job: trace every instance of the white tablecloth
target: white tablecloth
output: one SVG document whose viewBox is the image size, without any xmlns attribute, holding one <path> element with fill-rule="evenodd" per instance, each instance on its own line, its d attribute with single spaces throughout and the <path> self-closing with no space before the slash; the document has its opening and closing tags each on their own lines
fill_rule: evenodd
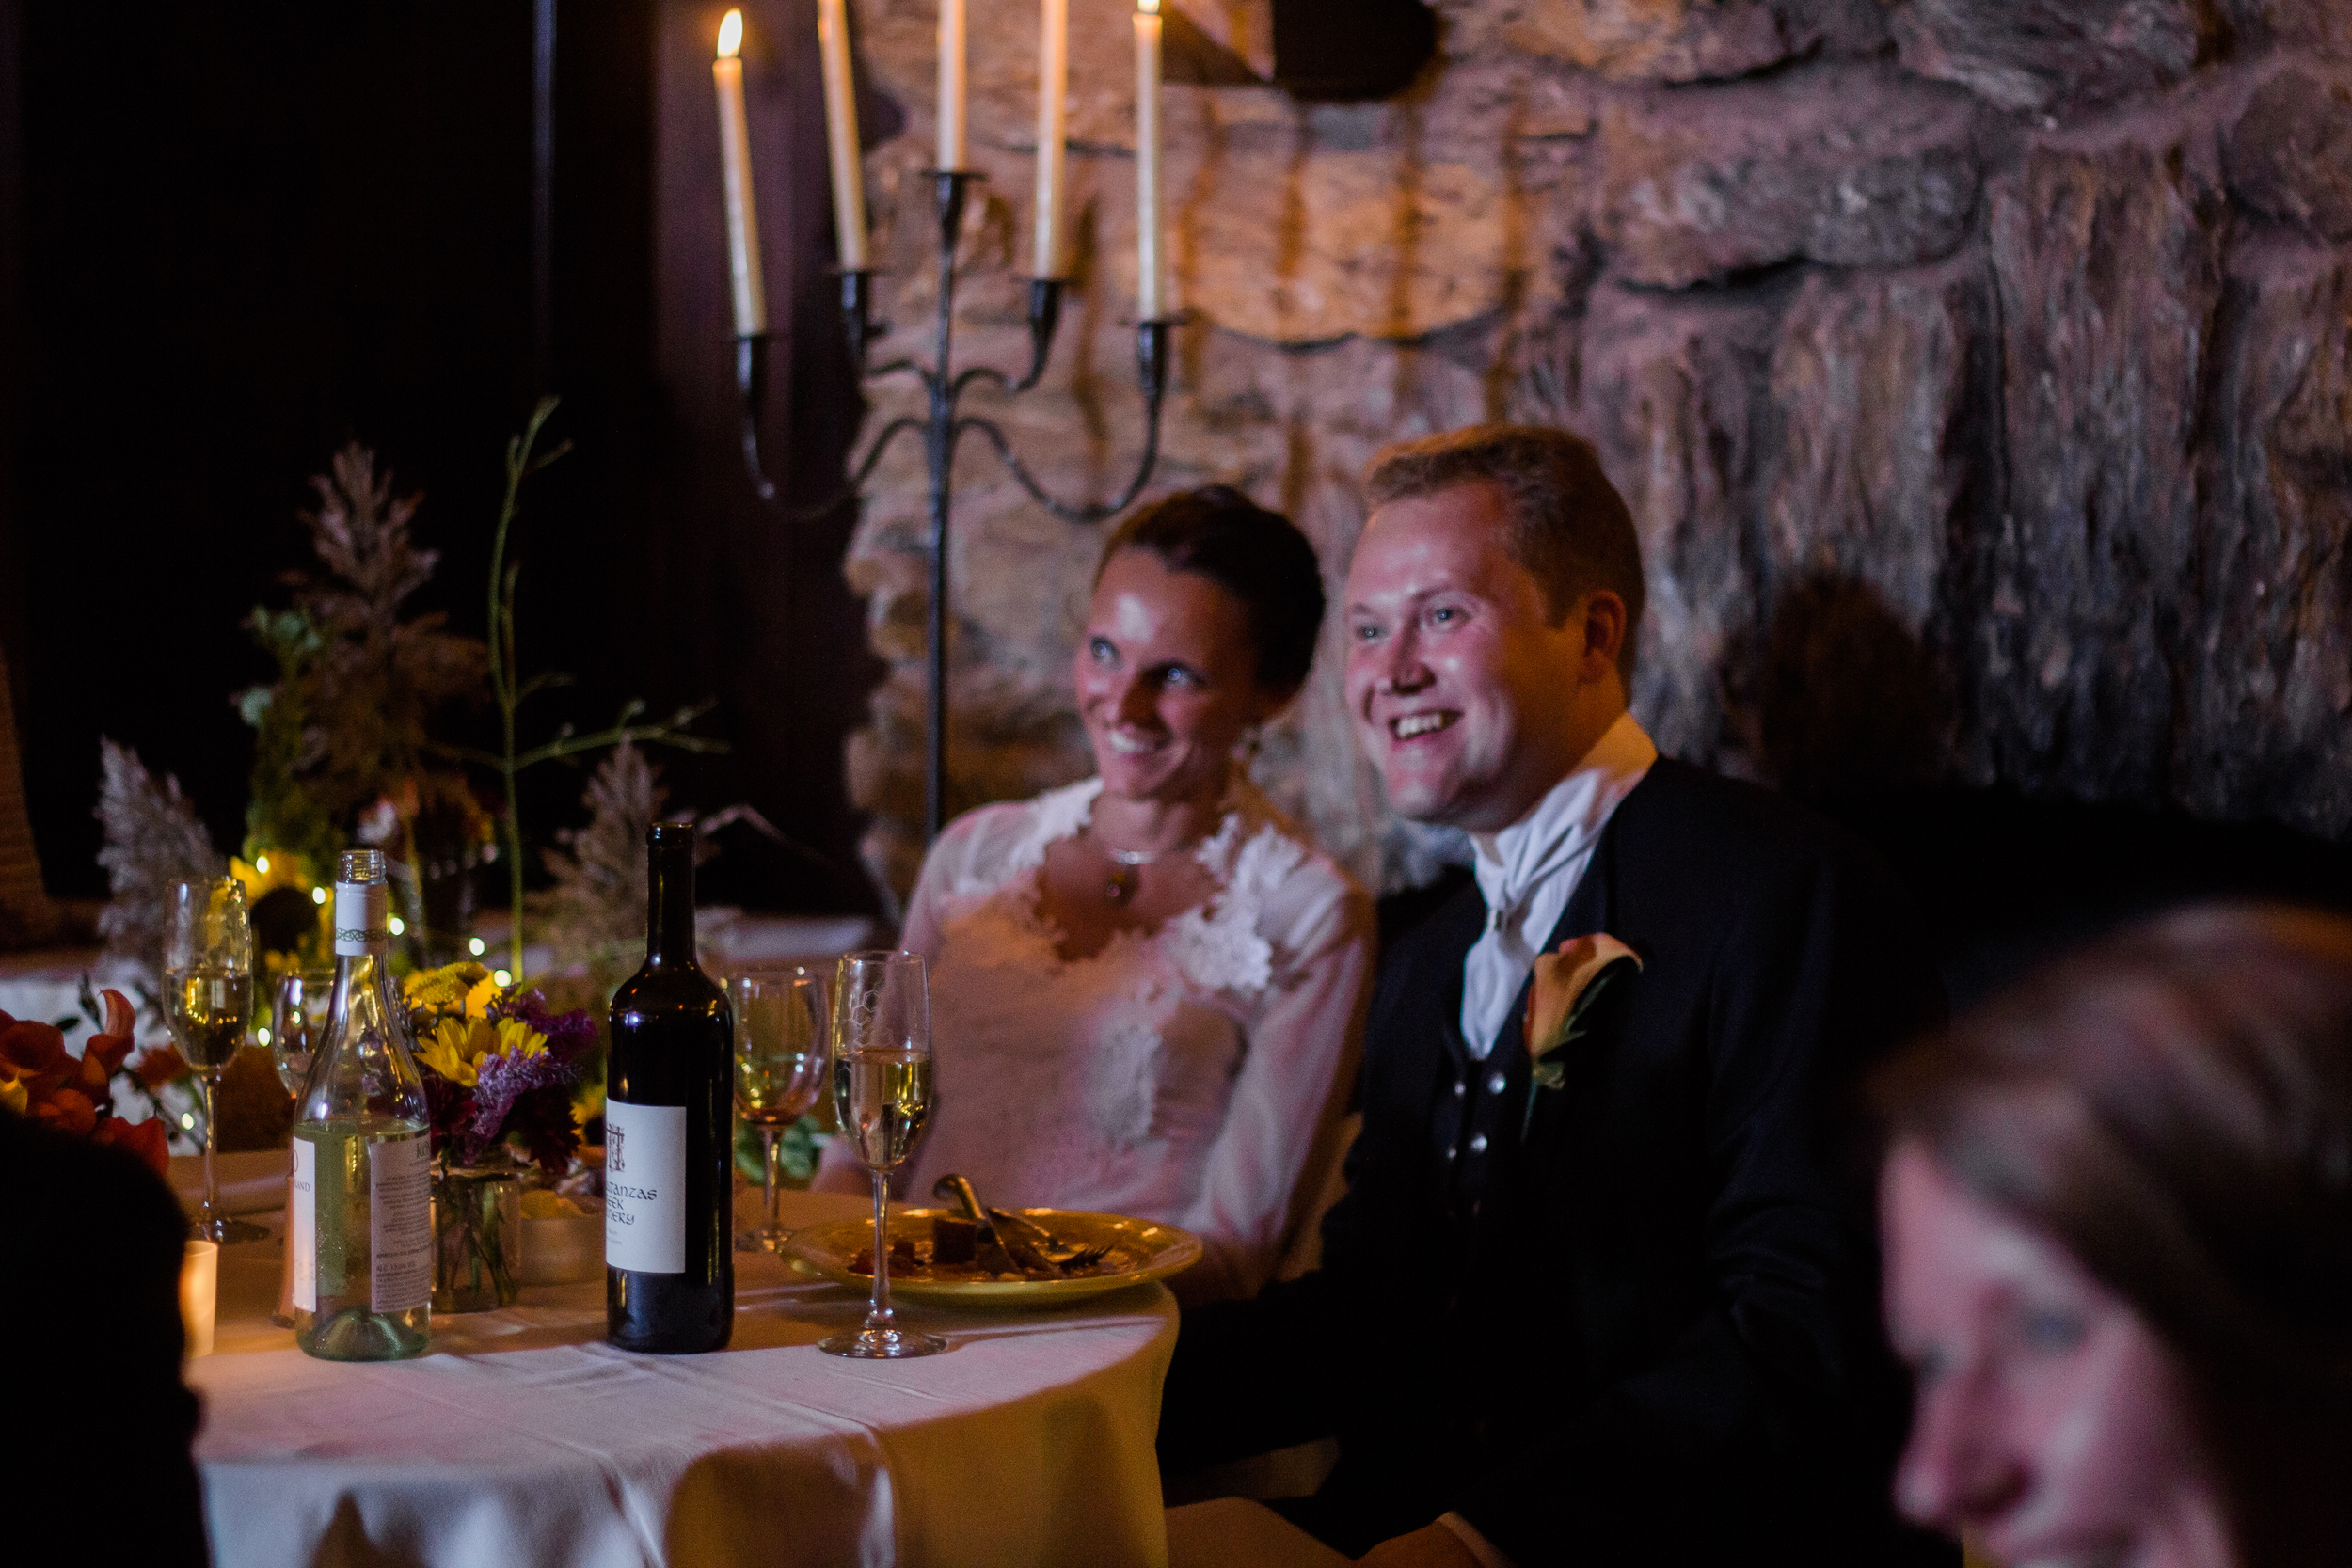
<svg viewBox="0 0 2352 1568">
<path fill-rule="evenodd" d="M 436 1318 L 431 1352 L 409 1363 L 346 1366 L 310 1359 L 266 1320 L 278 1291 L 280 1246 L 270 1241 L 224 1250 L 216 1353 L 188 1366 L 206 1410 L 197 1447 L 215 1562 L 235 1567 L 358 1562 L 520 1568 L 537 1564 L 1164 1564 L 1167 1556 L 1153 1442 L 1160 1387 L 1177 1330 L 1172 1298 L 1155 1284 L 1056 1311 L 958 1313 L 901 1306 L 902 1317 L 952 1341 L 949 1353 L 906 1363 L 851 1362 L 819 1354 L 813 1341 L 861 1318 L 862 1297 L 798 1275 L 774 1258 L 738 1255 L 738 1320 L 729 1350 L 694 1358 L 631 1355 L 603 1344 L 602 1283 L 526 1290 L 515 1309 Z M 787 1225 L 860 1212 L 855 1199 L 791 1194 Z"/>
</svg>

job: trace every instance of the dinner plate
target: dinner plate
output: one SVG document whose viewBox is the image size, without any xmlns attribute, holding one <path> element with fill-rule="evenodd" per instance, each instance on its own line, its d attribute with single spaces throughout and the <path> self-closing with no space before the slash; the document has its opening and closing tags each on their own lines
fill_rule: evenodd
<svg viewBox="0 0 2352 1568">
<path fill-rule="evenodd" d="M 1155 1222 L 1108 1213 L 1033 1208 L 1014 1211 L 1034 1219 L 1059 1238 L 1083 1244 L 1105 1243 L 1113 1249 L 1104 1272 L 1054 1279 L 921 1280 L 891 1275 L 892 1297 L 970 1307 L 1045 1306 L 1078 1300 L 1175 1275 L 1200 1259 L 1202 1243 L 1189 1232 Z M 871 1289 L 871 1275 L 852 1272 L 849 1264 L 872 1241 L 872 1220 L 868 1218 L 827 1223 L 797 1231 L 786 1247 L 790 1257 L 820 1275 L 862 1291 Z M 928 1208 L 892 1211 L 889 1225 L 891 1239 L 928 1240 L 931 1220 L 953 1211 Z"/>
</svg>

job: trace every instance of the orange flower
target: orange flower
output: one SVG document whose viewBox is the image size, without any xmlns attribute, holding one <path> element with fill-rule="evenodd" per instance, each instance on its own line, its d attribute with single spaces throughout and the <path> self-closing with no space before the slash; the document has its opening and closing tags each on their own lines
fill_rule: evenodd
<svg viewBox="0 0 2352 1568">
<path fill-rule="evenodd" d="M 1545 1083 L 1544 1059 L 1580 1034 L 1577 1025 L 1582 1009 L 1598 994 L 1595 985 L 1617 964 L 1629 960 L 1637 971 L 1642 961 L 1629 946 L 1612 936 L 1597 933 L 1565 942 L 1556 952 L 1538 955 L 1534 961 L 1524 1020 L 1525 1043 L 1532 1060 L 1538 1064 L 1537 1080 L 1543 1086 L 1556 1086 L 1558 1067 L 1554 1065 L 1550 1083 Z"/>
<path fill-rule="evenodd" d="M 0 1079 L 21 1088 L 33 1101 L 38 1101 L 77 1075 L 80 1065 L 65 1053 L 63 1036 L 56 1027 L 32 1021 L 21 1021 L 0 1012 Z"/>
<path fill-rule="evenodd" d="M 125 1149 L 150 1167 L 160 1177 L 167 1178 L 169 1166 L 167 1136 L 163 1121 L 155 1117 L 135 1124 L 115 1116 L 96 1127 L 93 1142 L 100 1144 L 113 1144 Z"/>
<path fill-rule="evenodd" d="M 88 1096 L 76 1088 L 60 1087 L 34 1101 L 31 1113 L 35 1118 L 67 1133 L 77 1136 L 87 1135 L 94 1130 L 98 1120 L 95 1104 Z"/>
<path fill-rule="evenodd" d="M 133 1070 L 140 1082 L 151 1090 L 156 1090 L 187 1075 L 193 1069 L 170 1043 L 158 1043 L 147 1049 Z"/>
<path fill-rule="evenodd" d="M 82 1076 L 102 1089 L 133 1050 L 136 1011 L 119 992 L 109 989 L 103 993 L 106 1013 L 106 1029 L 92 1035 L 84 1049 Z"/>
</svg>

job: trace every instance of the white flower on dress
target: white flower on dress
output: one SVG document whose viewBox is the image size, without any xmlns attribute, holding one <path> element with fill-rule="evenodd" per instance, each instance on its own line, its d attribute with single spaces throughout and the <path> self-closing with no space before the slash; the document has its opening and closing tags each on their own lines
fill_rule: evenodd
<svg viewBox="0 0 2352 1568">
<path fill-rule="evenodd" d="M 1089 1117 L 1110 1147 L 1129 1151 L 1150 1138 L 1166 1044 L 1158 1029 L 1142 1018 L 1128 1016 L 1115 1019 L 1099 1034 L 1098 1048 L 1089 1063 L 1087 1106 Z"/>
</svg>

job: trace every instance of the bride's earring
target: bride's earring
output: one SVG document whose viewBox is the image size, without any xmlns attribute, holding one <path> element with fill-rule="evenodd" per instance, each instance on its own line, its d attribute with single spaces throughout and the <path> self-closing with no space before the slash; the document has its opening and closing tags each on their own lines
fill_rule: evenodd
<svg viewBox="0 0 2352 1568">
<path fill-rule="evenodd" d="M 1254 724 L 1244 728 L 1237 750 L 1239 764 L 1246 772 L 1254 765 L 1262 747 L 1262 731 L 1260 726 Z"/>
</svg>

